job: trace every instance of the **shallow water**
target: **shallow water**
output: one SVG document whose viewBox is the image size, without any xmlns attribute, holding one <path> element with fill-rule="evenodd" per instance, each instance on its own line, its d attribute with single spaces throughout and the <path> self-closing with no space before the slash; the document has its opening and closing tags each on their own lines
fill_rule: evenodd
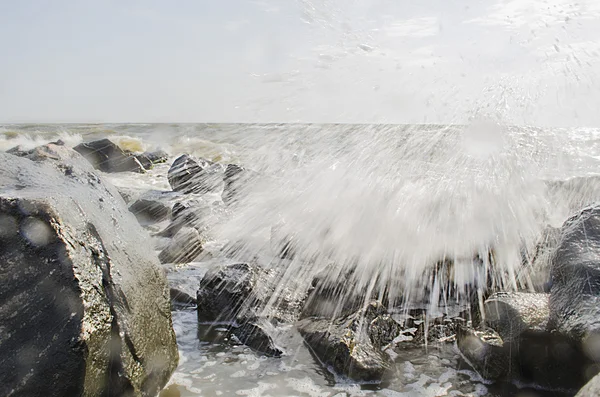
<svg viewBox="0 0 600 397">
<path fill-rule="evenodd" d="M 249 188 L 235 208 L 208 220 L 216 256 L 220 245 L 228 241 L 242 241 L 253 254 L 263 254 L 269 244 L 270 228 L 284 218 L 297 240 L 298 250 L 304 257 L 286 264 L 289 277 L 310 279 L 328 263 L 357 266 L 357 284 L 367 289 L 376 274 L 394 290 L 415 302 L 427 298 L 413 293 L 410 286 L 423 280 L 423 272 L 442 256 L 453 258 L 456 264 L 454 280 L 468 286 L 487 276 L 460 259 L 493 247 L 496 253 L 493 271 L 488 263 L 482 264 L 503 288 L 535 288 L 531 275 L 519 273 L 523 248 L 530 249 L 546 225 L 559 226 L 573 209 L 600 198 L 589 181 L 584 184 L 588 190 L 550 195 L 545 187 L 546 181 L 596 175 L 600 169 L 600 129 L 542 129 L 478 123 L 470 126 L 245 125 L 189 124 L 61 125 L 0 125 L 0 151 L 19 145 L 28 148 L 60 138 L 71 146 L 83 141 L 107 136 L 125 149 L 136 151 L 163 149 L 173 156 L 184 152 L 224 163 L 238 163 L 267 175 L 266 181 Z M 366 396 L 509 396 L 518 393 L 513 386 L 485 385 L 462 361 L 453 344 L 398 351 L 395 369 L 381 385 L 359 385 L 335 377 L 318 364 L 292 327 L 279 329 L 280 343 L 286 353 L 281 359 L 260 357 L 247 348 L 226 343 L 200 342 L 195 311 L 174 311 L 173 316 L 182 360 L 171 381 L 184 396 Z M 123 173 L 106 175 L 118 187 L 135 195 L 148 190 L 170 190 L 166 177 L 169 164 L 163 164 L 144 174 Z M 170 269 L 170 281 L 193 295 L 205 269 L 223 261 L 218 259 Z M 521 396 L 561 395 L 531 390 Z"/>
</svg>

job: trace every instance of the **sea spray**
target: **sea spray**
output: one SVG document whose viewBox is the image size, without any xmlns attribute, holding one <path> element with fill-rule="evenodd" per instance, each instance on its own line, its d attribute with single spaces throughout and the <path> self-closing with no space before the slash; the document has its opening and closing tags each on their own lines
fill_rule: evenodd
<svg viewBox="0 0 600 397">
<path fill-rule="evenodd" d="M 314 133 L 309 126 L 292 137 L 286 134 L 266 133 L 261 140 L 261 146 L 247 164 L 264 176 L 245 186 L 232 206 L 232 218 L 217 227 L 219 237 L 246 246 L 236 259 L 245 260 L 272 247 L 279 255 L 283 249 L 293 253 L 293 259 L 280 263 L 286 267 L 283 279 L 297 277 L 310 280 L 316 277 L 349 286 L 349 290 L 339 291 L 341 302 L 351 293 L 363 299 L 384 298 L 388 303 L 410 305 L 427 303 L 443 306 L 449 301 L 469 300 L 472 292 L 493 288 L 513 290 L 521 287 L 534 288 L 522 269 L 523 263 L 543 229 L 550 209 L 542 179 L 540 157 L 523 156 L 523 131 L 492 123 L 478 122 L 468 126 L 339 126 Z"/>
</svg>

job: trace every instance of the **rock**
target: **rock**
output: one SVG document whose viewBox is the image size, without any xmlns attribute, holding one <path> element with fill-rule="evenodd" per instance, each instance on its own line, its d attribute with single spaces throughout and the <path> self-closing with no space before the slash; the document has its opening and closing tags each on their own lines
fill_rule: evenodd
<svg viewBox="0 0 600 397">
<path fill-rule="evenodd" d="M 129 206 L 129 210 L 135 215 L 141 225 L 149 225 L 163 221 L 169 218 L 171 214 L 171 209 L 176 201 L 174 201 L 182 197 L 180 193 L 169 191 L 159 191 L 154 190 L 143 193 L 139 196 L 136 201 Z"/>
<path fill-rule="evenodd" d="M 502 339 L 498 334 L 491 330 L 485 331 L 477 331 L 462 326 L 458 328 L 457 337 L 457 344 L 460 351 L 471 367 L 481 375 L 485 380 L 498 380 L 508 376 L 511 363 L 511 357 L 509 349 L 505 346 Z"/>
<path fill-rule="evenodd" d="M 575 397 L 587 397 L 600 396 L 600 375 L 596 375 L 582 388 L 578 392 Z"/>
<path fill-rule="evenodd" d="M 167 175 L 169 183 L 174 191 L 178 191 L 184 193 L 203 193 L 220 191 L 223 187 L 223 166 L 213 163 L 203 159 L 197 161 L 188 155 L 184 154 L 176 159 L 171 166 Z"/>
<path fill-rule="evenodd" d="M 222 195 L 222 199 L 224 203 L 229 205 L 237 201 L 244 188 L 247 188 L 250 182 L 257 177 L 257 173 L 235 164 L 228 164 L 225 170 L 223 179 L 224 183 L 224 187 Z"/>
<path fill-rule="evenodd" d="M 600 207 L 595 206 L 586 208 L 566 221 L 562 226 L 560 241 L 551 261 L 552 270 L 552 286 L 550 294 L 550 327 L 565 335 L 583 343 L 587 340 L 595 339 L 600 341 Z M 587 352 L 591 359 L 600 363 L 600 346 Z"/>
<path fill-rule="evenodd" d="M 235 263 L 213 269 L 207 272 L 202 279 L 197 294 L 198 320 L 200 324 L 205 323 L 229 323 L 229 330 L 244 344 L 264 354 L 272 356 L 278 356 L 282 353 L 274 344 L 264 324 L 281 322 L 289 324 L 297 319 L 304 299 L 305 293 L 302 287 L 294 280 L 284 280 L 275 270 L 267 271 L 257 266 L 246 263 Z"/>
<path fill-rule="evenodd" d="M 389 357 L 382 352 L 382 347 L 393 341 L 400 332 L 400 326 L 385 313 L 386 309 L 376 302 L 371 302 L 365 309 L 347 317 L 333 320 L 322 318 L 306 318 L 298 322 L 297 326 L 300 333 L 319 361 L 331 366 L 338 373 L 358 381 L 376 381 L 381 379 L 384 374 L 390 367 Z"/>
<path fill-rule="evenodd" d="M 107 173 L 122 172 L 137 172 L 141 173 L 146 172 L 144 168 L 134 156 L 128 155 L 118 146 L 108 139 L 103 139 L 94 141 L 82 143 L 74 147 L 74 150 L 84 156 L 95 168 Z"/>
<path fill-rule="evenodd" d="M 203 241 L 198 231 L 194 228 L 188 227 L 184 227 L 176 233 L 169 245 L 160 252 L 159 258 L 162 263 L 185 263 L 190 262 L 197 258 L 203 250 Z"/>
<path fill-rule="evenodd" d="M 147 171 L 152 168 L 154 164 L 165 163 L 168 159 L 168 154 L 163 151 L 157 151 L 155 152 L 147 152 L 140 154 L 135 154 L 133 155 Z"/>
<path fill-rule="evenodd" d="M 0 395 L 54 396 L 67 395 L 130 395 L 153 396 L 164 386 L 177 365 L 178 355 L 171 319 L 167 282 L 143 231 L 128 211 L 115 188 L 106 183 L 79 154 L 63 146 L 50 144 L 36 149 L 23 158 L 1 152 L 0 189 L 0 262 L 2 278 L 5 282 L 0 283 L 0 322 L 2 329 L 0 340 Z"/>
<path fill-rule="evenodd" d="M 254 289 L 258 281 L 259 274 L 257 269 L 246 263 L 237 263 L 220 268 L 211 270 L 207 272 L 201 281 L 197 292 L 198 312 L 198 321 L 203 322 L 226 321 L 235 321 L 239 319 L 241 323 L 246 315 L 242 310 L 251 308 L 255 304 Z M 253 313 L 248 316 L 252 317 Z"/>
<path fill-rule="evenodd" d="M 171 303 L 173 308 L 180 308 L 193 307 L 197 305 L 197 300 L 185 292 L 178 289 L 174 287 L 170 287 L 170 293 Z"/>
<path fill-rule="evenodd" d="M 567 336 L 548 329 L 549 313 L 548 294 L 511 292 L 513 293 L 495 293 L 484 303 L 485 325 L 489 327 L 485 332 L 460 328 L 458 339 L 458 346 L 466 359 L 481 376 L 489 380 L 497 380 L 501 378 L 534 384 L 547 388 L 555 388 L 570 389 L 580 387 L 585 381 L 584 374 L 590 363 L 575 343 Z"/>
<path fill-rule="evenodd" d="M 247 322 L 238 327 L 234 327 L 232 330 L 232 334 L 243 344 L 258 352 L 270 357 L 279 357 L 282 355 L 282 351 L 278 348 L 275 345 L 272 338 L 266 333 L 262 327 L 250 322 Z"/>
<path fill-rule="evenodd" d="M 542 293 L 504 292 L 500 292 L 494 294 L 484 302 L 485 324 L 499 334 L 501 338 L 505 341 L 518 339 L 525 331 L 531 331 L 542 332 L 546 331 L 549 317 L 549 310 L 548 303 L 549 295 Z"/>
</svg>

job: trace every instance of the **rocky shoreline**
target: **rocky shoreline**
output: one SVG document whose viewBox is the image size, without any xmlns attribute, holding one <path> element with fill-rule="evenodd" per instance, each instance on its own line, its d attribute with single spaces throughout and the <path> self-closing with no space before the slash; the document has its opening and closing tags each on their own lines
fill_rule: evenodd
<svg viewBox="0 0 600 397">
<path fill-rule="evenodd" d="M 419 308 L 401 307 L 383 291 L 374 291 L 368 296 L 354 291 L 351 275 L 340 275 L 334 280 L 320 274 L 308 279 L 287 275 L 285 262 L 294 259 L 294 236 L 278 234 L 278 225 L 273 225 L 271 246 L 276 259 L 267 266 L 252 255 L 244 259 L 243 247 L 232 242 L 221 249 L 221 265 L 210 270 L 198 281 L 196 294 L 168 285 L 164 272 L 171 266 L 182 266 L 205 256 L 211 215 L 233 209 L 248 187 L 265 176 L 236 164 L 221 164 L 183 154 L 173 161 L 166 176 L 172 191 L 150 191 L 134 197 L 109 185 L 102 173 L 123 172 L 144 173 L 155 164 L 167 162 L 167 153 L 128 153 L 106 139 L 68 148 L 58 141 L 27 151 L 17 147 L 0 154 L 4 163 L 0 196 L 0 240 L 3 282 L 0 288 L 0 314 L 6 336 L 0 339 L 0 379 L 0 395 L 79 395 L 156 395 L 165 385 L 179 362 L 170 310 L 196 310 L 199 324 L 219 324 L 222 343 L 242 344 L 267 357 L 286 355 L 287 346 L 279 346 L 272 329 L 281 325 L 293 325 L 314 357 L 327 369 L 358 382 L 378 382 L 389 372 L 394 360 L 408 346 L 455 343 L 467 363 L 485 380 L 493 382 L 517 382 L 551 390 L 567 390 L 585 397 L 600 387 L 600 261 L 600 206 L 583 207 L 559 228 L 541 237 L 534 263 L 550 275 L 535 291 L 502 292 L 491 285 L 479 290 L 482 306 L 473 301 L 455 313 L 433 314 Z M 444 257 L 439 265 L 448 264 Z"/>
</svg>

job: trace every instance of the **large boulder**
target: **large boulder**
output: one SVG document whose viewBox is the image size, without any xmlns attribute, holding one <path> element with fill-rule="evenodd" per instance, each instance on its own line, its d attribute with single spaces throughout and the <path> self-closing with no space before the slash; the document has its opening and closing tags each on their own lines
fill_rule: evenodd
<svg viewBox="0 0 600 397">
<path fill-rule="evenodd" d="M 178 352 L 170 314 L 169 291 L 165 277 L 143 231 L 129 212 L 116 189 L 105 182 L 79 154 L 63 146 L 47 145 L 36 149 L 22 158 L 8 154 L 0 153 L 0 255 L 0 322 L 2 330 L 0 341 L 0 395 L 24 396 L 105 395 L 154 396 L 166 383 L 178 363 Z"/>
<path fill-rule="evenodd" d="M 178 231 L 169 243 L 159 254 L 159 258 L 162 263 L 185 263 L 190 262 L 197 258 L 203 251 L 203 242 L 199 233 L 195 228 L 189 227 L 184 227 Z"/>
<path fill-rule="evenodd" d="M 223 179 L 224 183 L 224 187 L 222 195 L 222 199 L 225 204 L 231 204 L 237 201 L 244 190 L 249 188 L 250 182 L 258 176 L 256 172 L 235 164 L 228 164 L 225 170 Z"/>
<path fill-rule="evenodd" d="M 550 325 L 559 332 L 581 343 L 591 360 L 600 363 L 600 206 L 593 206 L 582 210 L 563 224 L 560 239 L 551 261 L 552 270 L 552 286 L 550 294 Z"/>
<path fill-rule="evenodd" d="M 195 159 L 185 153 L 173 161 L 167 175 L 169 183 L 174 191 L 185 193 L 197 193 L 220 192 L 223 188 L 223 166 L 203 159 Z"/>
<path fill-rule="evenodd" d="M 481 376 L 489 380 L 517 380 L 523 383 L 534 384 L 547 388 L 576 389 L 585 383 L 589 376 L 591 361 L 584 356 L 579 346 L 568 336 L 548 328 L 549 318 L 549 294 L 538 293 L 504 292 L 494 294 L 484 303 L 485 323 L 486 329 L 481 331 L 467 329 L 462 326 L 459 330 L 457 340 L 458 346 L 464 357 Z"/>
<path fill-rule="evenodd" d="M 135 156 L 126 154 L 121 148 L 108 139 L 102 139 L 94 141 L 82 143 L 74 147 L 74 150 L 84 156 L 95 168 L 107 173 L 122 172 L 146 172 L 140 161 Z"/>
</svg>

